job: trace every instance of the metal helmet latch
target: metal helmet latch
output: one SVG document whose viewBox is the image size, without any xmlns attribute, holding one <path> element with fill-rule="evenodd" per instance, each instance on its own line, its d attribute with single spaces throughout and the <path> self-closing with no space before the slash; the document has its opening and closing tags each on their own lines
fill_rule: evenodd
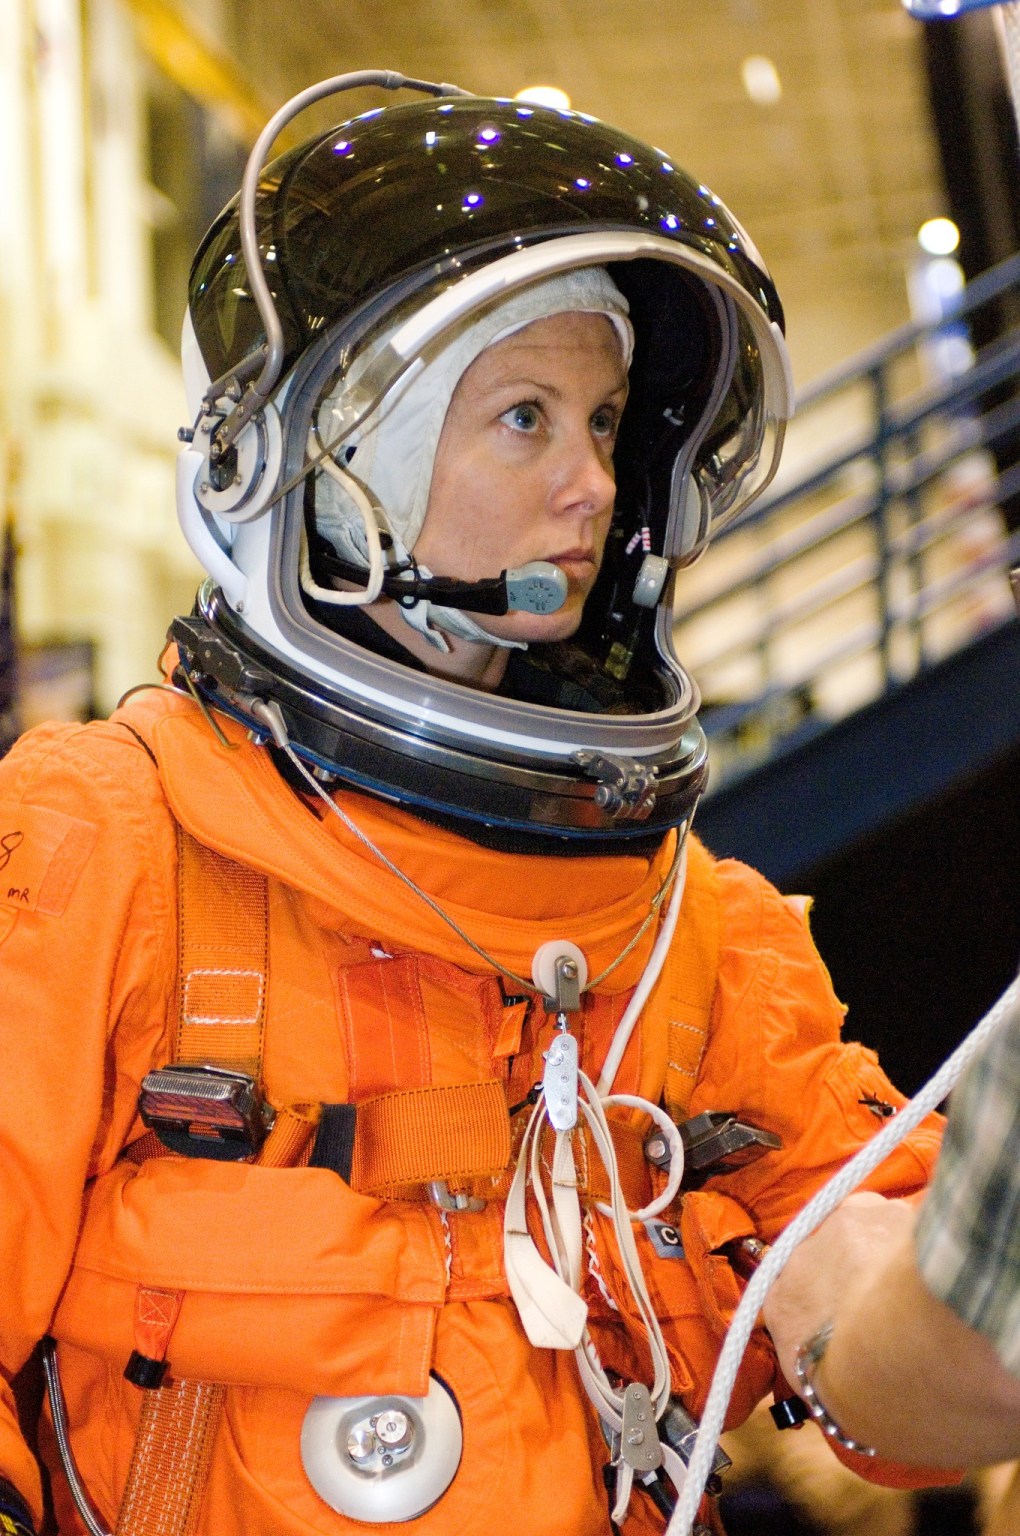
<svg viewBox="0 0 1020 1536">
<path fill-rule="evenodd" d="M 586 777 L 596 780 L 595 804 L 612 818 L 645 820 L 655 806 L 657 793 L 657 768 L 642 763 L 635 759 L 614 754 L 583 750 L 574 753 L 573 758 Z"/>
</svg>

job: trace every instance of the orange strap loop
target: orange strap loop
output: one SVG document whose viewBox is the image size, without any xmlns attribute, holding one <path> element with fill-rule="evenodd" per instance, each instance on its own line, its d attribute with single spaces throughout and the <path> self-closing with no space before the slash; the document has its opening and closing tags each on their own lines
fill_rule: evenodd
<svg viewBox="0 0 1020 1536">
<path fill-rule="evenodd" d="M 388 1093 L 358 1103 L 351 1182 L 354 1189 L 383 1195 L 409 1185 L 419 1185 L 432 1180 L 459 1180 L 496 1177 L 504 1172 L 510 1160 L 510 1124 L 504 1088 L 497 1080 Z"/>
<path fill-rule="evenodd" d="M 617 1163 L 620 1185 L 628 1208 L 633 1211 L 642 1209 L 651 1200 L 653 1193 L 648 1162 L 644 1155 L 644 1133 L 628 1122 L 614 1119 L 609 1122 Z M 584 1152 L 577 1157 L 579 1190 L 591 1199 L 606 1203 L 611 1199 L 609 1175 L 595 1147 L 593 1138 L 586 1125 L 579 1132 Z"/>
</svg>

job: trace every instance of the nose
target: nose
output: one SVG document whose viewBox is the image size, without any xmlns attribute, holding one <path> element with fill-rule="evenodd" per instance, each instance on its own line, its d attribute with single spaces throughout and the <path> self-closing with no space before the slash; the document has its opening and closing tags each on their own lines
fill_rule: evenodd
<svg viewBox="0 0 1020 1536">
<path fill-rule="evenodd" d="M 615 475 L 610 449 L 592 435 L 586 424 L 584 430 L 573 434 L 565 445 L 560 468 L 553 490 L 554 510 L 563 513 L 579 513 L 588 518 L 597 518 L 604 514 L 611 514 L 615 500 Z"/>
</svg>

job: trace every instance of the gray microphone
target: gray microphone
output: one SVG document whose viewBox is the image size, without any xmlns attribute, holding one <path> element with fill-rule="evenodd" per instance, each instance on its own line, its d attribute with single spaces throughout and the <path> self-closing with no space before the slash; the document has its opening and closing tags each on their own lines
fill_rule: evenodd
<svg viewBox="0 0 1020 1536">
<path fill-rule="evenodd" d="M 505 581 L 508 610 L 542 614 L 555 612 L 563 606 L 568 593 L 568 581 L 564 572 L 553 563 L 544 561 L 531 561 L 521 567 L 505 571 Z"/>
</svg>

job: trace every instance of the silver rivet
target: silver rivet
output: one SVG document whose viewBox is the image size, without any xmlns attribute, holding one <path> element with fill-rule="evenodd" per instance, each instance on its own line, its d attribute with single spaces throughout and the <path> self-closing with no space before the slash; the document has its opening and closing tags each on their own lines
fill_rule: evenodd
<svg viewBox="0 0 1020 1536">
<path fill-rule="evenodd" d="M 353 1429 L 348 1436 L 347 1443 L 347 1451 L 353 1461 L 362 1462 L 369 1459 L 376 1448 L 376 1441 L 374 1433 L 370 1427 L 362 1425 Z"/>
<path fill-rule="evenodd" d="M 413 1437 L 413 1429 L 406 1414 L 393 1408 L 384 1412 L 377 1417 L 374 1427 L 378 1439 L 388 1447 L 399 1449 L 409 1444 Z"/>
</svg>

